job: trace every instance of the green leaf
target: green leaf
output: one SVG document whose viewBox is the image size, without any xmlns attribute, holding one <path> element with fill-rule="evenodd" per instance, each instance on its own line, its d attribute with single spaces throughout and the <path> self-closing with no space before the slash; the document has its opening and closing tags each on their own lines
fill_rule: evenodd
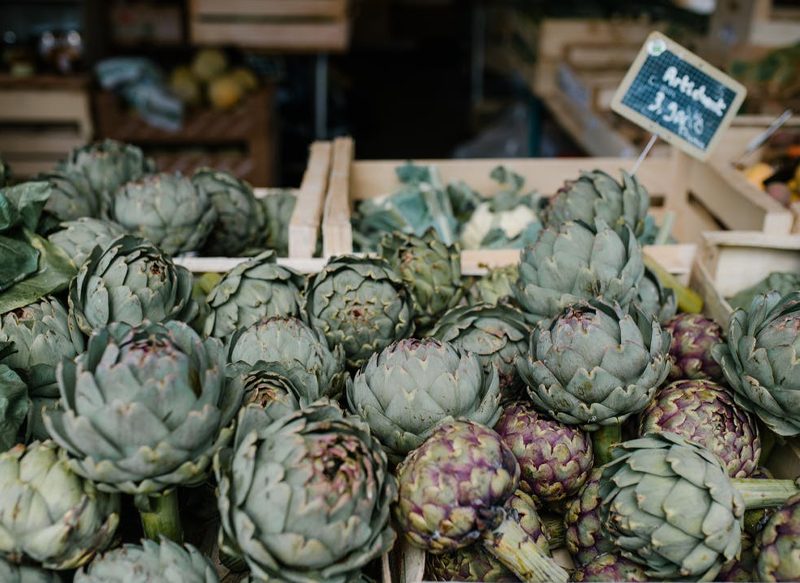
<svg viewBox="0 0 800 583">
<path fill-rule="evenodd" d="M 36 301 L 45 296 L 65 289 L 76 272 L 76 268 L 69 258 L 62 250 L 45 239 L 27 231 L 23 232 L 26 241 L 38 251 L 40 255 L 38 272 L 29 277 L 16 283 L 0 295 L 0 314 L 22 307 Z"/>
<path fill-rule="evenodd" d="M 2 189 L 0 189 L 0 232 L 6 231 L 12 228 L 19 220 L 19 214 L 16 208 L 5 195 Z"/>
<path fill-rule="evenodd" d="M 26 385 L 16 373 L 6 365 L 0 365 L 0 452 L 6 451 L 18 442 L 21 429 L 28 415 L 30 404 Z"/>
<path fill-rule="evenodd" d="M 27 242 L 0 235 L 0 280 L 0 292 L 5 291 L 37 271 L 40 252 Z"/>
<path fill-rule="evenodd" d="M 29 181 L 10 187 L 5 188 L 0 191 L 8 200 L 18 213 L 23 226 L 32 232 L 36 229 L 41 213 L 50 195 L 51 189 L 50 183 L 46 181 Z"/>
</svg>

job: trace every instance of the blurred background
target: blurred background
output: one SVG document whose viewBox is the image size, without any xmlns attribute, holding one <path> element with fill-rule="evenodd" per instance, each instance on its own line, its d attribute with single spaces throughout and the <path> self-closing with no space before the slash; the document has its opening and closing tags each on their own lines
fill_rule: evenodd
<svg viewBox="0 0 800 583">
<path fill-rule="evenodd" d="M 775 0 L 590 1 L 387 0 L 0 0 L 0 29 L 3 41 L 0 68 L 0 152 L 20 179 L 50 168 L 70 150 L 93 139 L 113 138 L 140 145 L 163 170 L 185 171 L 208 165 L 231 171 L 258 186 L 296 185 L 305 169 L 311 140 L 352 135 L 358 159 L 480 157 L 637 156 L 648 136 L 609 111 L 610 98 L 647 34 L 659 29 L 745 82 L 749 91 L 746 112 L 779 113 L 800 99 L 800 2 Z"/>
</svg>

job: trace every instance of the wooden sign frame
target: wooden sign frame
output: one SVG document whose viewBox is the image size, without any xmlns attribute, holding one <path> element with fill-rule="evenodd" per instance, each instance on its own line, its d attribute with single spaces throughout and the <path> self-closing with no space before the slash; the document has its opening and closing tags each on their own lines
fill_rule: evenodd
<svg viewBox="0 0 800 583">
<path fill-rule="evenodd" d="M 612 100 L 611 109 L 617 113 L 656 135 L 672 145 L 681 149 L 690 155 L 701 160 L 708 159 L 742 104 L 747 92 L 743 85 L 666 36 L 659 32 L 653 32 L 648 37 L 618 88 Z M 716 130 L 704 149 L 696 146 L 672 131 L 622 102 L 649 56 L 654 46 L 669 51 L 682 61 L 690 65 L 727 88 L 735 94 L 729 107 L 722 117 Z"/>
</svg>

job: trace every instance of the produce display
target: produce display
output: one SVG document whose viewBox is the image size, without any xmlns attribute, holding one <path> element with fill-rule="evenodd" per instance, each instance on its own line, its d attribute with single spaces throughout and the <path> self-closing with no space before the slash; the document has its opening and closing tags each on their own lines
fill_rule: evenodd
<svg viewBox="0 0 800 583">
<path fill-rule="evenodd" d="M 551 198 L 531 195 L 508 168 L 493 173 L 503 192 L 491 204 L 456 184 L 441 186 L 435 167 L 403 167 L 404 189 L 370 214 L 361 206 L 361 242 L 374 253 L 332 257 L 307 276 L 278 261 L 272 242 L 285 237 L 275 196 L 267 206 L 243 182 L 211 169 L 186 177 L 154 173 L 137 149 L 111 141 L 82 148 L 48 178 L 0 188 L 0 387 L 0 582 L 289 582 L 293 583 L 375 581 L 407 583 L 396 567 L 420 548 L 425 581 L 592 581 L 797 580 L 799 484 L 771 476 L 762 466 L 800 431 L 797 353 L 800 348 L 800 294 L 790 274 L 773 275 L 748 294 L 725 326 L 703 317 L 689 294 L 641 251 L 654 229 L 646 189 L 624 173 L 620 182 L 597 170 L 571 180 Z M 478 212 L 499 215 L 478 243 L 524 246 L 517 264 L 470 278 L 460 272 L 460 250 Z M 244 258 L 225 274 L 193 273 L 175 263 L 174 255 L 205 251 Z M 515 204 L 537 217 L 517 233 L 506 221 Z"/>
</svg>

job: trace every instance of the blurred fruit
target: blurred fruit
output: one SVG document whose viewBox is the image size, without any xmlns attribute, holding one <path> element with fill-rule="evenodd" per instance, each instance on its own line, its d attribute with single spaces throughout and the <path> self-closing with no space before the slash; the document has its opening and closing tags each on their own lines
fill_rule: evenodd
<svg viewBox="0 0 800 583">
<path fill-rule="evenodd" d="M 258 80 L 253 71 L 245 67 L 237 67 L 231 71 L 229 76 L 240 86 L 245 93 L 255 90 L 258 86 Z"/>
<path fill-rule="evenodd" d="M 774 172 L 773 168 L 768 164 L 760 162 L 745 169 L 744 172 L 745 177 L 749 182 L 763 190 L 765 189 L 764 183 Z"/>
<path fill-rule="evenodd" d="M 200 85 L 197 78 L 193 75 L 191 69 L 187 66 L 181 66 L 173 69 L 170 80 L 170 87 L 174 94 L 184 103 L 188 105 L 198 105 L 202 98 Z"/>
<path fill-rule="evenodd" d="M 218 49 L 202 49 L 196 54 L 191 66 L 191 70 L 196 78 L 201 81 L 208 82 L 222 74 L 227 68 L 228 64 L 226 55 Z"/>
<path fill-rule="evenodd" d="M 208 89 L 208 99 L 213 107 L 220 110 L 229 109 L 236 105 L 241 99 L 243 95 L 242 87 L 238 84 L 236 80 L 229 76 L 217 78 L 210 82 Z"/>
</svg>

